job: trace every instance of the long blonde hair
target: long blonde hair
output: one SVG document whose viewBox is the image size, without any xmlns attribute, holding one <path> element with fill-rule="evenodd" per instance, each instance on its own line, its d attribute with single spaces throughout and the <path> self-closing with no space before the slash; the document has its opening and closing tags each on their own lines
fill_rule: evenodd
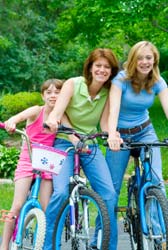
<svg viewBox="0 0 168 250">
<path fill-rule="evenodd" d="M 137 70 L 136 71 L 138 57 L 140 50 L 141 50 L 146 47 L 149 47 L 152 52 L 154 57 L 154 61 L 153 68 L 149 74 L 146 82 L 144 86 L 144 87 L 148 93 L 151 93 L 151 88 L 154 84 L 156 82 L 159 80 L 160 74 L 159 67 L 158 67 L 160 55 L 157 49 L 151 42 L 147 41 L 141 41 L 137 43 L 131 48 L 131 49 L 128 55 L 128 59 L 127 60 L 124 64 L 123 66 L 126 71 L 126 80 L 130 80 L 133 88 L 136 93 L 139 93 L 141 90 L 141 86 L 138 81 Z"/>
</svg>

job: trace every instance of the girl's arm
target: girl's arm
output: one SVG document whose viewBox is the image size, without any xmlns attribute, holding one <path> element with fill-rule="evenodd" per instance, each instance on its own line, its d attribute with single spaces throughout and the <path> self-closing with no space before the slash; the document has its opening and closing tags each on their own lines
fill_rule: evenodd
<svg viewBox="0 0 168 250">
<path fill-rule="evenodd" d="M 74 91 L 74 84 L 73 79 L 70 79 L 65 82 L 64 83 L 57 100 L 55 106 L 52 111 L 49 115 L 48 118 L 45 122 L 50 128 L 50 130 L 55 133 L 61 120 L 65 110 L 69 103 Z"/>
<path fill-rule="evenodd" d="M 5 129 L 9 132 L 11 132 L 15 130 L 16 129 L 16 125 L 21 122 L 23 121 L 27 121 L 27 125 L 28 124 L 34 121 L 39 113 L 41 108 L 40 106 L 35 106 L 31 107 L 13 116 L 6 121 L 5 122 Z"/>
<path fill-rule="evenodd" d="M 119 114 L 120 108 L 121 98 L 122 92 L 120 88 L 115 85 L 112 84 L 110 91 L 109 102 L 109 109 L 108 126 L 108 130 L 109 134 L 108 141 L 107 139 L 110 149 L 116 151 L 120 149 L 120 145 L 122 141 L 120 137 L 119 138 L 119 133 L 117 133 L 117 127 Z"/>
</svg>

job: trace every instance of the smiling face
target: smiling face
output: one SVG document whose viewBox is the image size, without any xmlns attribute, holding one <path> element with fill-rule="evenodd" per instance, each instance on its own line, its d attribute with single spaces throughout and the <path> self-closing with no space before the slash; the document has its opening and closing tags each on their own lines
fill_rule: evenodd
<svg viewBox="0 0 168 250">
<path fill-rule="evenodd" d="M 45 89 L 42 95 L 42 97 L 45 103 L 45 105 L 51 108 L 53 108 L 57 99 L 58 96 L 60 92 L 60 89 L 57 89 L 55 85 L 53 84 L 52 84 L 46 89 Z"/>
<path fill-rule="evenodd" d="M 149 46 L 147 46 L 139 50 L 137 57 L 137 63 L 136 67 L 138 75 L 140 78 L 144 78 L 148 76 L 148 75 L 151 71 L 153 69 L 154 61 L 154 55 L 152 51 Z"/>
<path fill-rule="evenodd" d="M 102 85 L 110 78 L 111 74 L 112 73 L 110 64 L 106 58 L 101 57 L 101 58 L 98 59 L 93 62 L 91 69 L 92 77 L 92 81 L 100 83 Z"/>
</svg>

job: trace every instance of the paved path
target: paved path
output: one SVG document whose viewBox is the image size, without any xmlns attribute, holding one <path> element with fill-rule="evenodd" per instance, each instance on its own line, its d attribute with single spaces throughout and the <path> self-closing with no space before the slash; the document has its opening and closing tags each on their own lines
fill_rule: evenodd
<svg viewBox="0 0 168 250">
<path fill-rule="evenodd" d="M 127 250 L 131 250 L 130 240 L 129 237 L 128 233 L 125 233 L 123 228 L 123 224 L 122 221 L 119 221 L 118 226 L 118 249 L 116 250 L 125 250 L 123 249 Z"/>
<path fill-rule="evenodd" d="M 129 235 L 126 233 L 124 233 L 123 226 L 123 225 L 122 221 L 119 221 L 118 226 L 118 230 L 119 234 L 118 236 L 119 240 L 118 245 L 118 249 L 116 250 L 125 250 L 123 249 L 127 250 L 131 250 L 130 242 L 129 239 Z M 0 238 L 0 243 L 1 241 L 1 236 Z"/>
</svg>

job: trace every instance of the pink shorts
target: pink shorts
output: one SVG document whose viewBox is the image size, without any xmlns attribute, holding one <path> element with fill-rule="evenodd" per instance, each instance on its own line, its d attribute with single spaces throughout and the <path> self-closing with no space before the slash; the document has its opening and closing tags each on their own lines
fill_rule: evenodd
<svg viewBox="0 0 168 250">
<path fill-rule="evenodd" d="M 20 157 L 20 159 L 19 159 L 17 167 L 15 171 L 14 181 L 15 181 L 22 178 L 29 177 L 35 178 L 36 174 L 34 173 L 33 172 L 32 166 L 29 158 L 25 157 Z M 51 180 L 52 180 L 52 174 L 46 172 L 42 172 L 41 175 L 42 179 Z"/>
</svg>

